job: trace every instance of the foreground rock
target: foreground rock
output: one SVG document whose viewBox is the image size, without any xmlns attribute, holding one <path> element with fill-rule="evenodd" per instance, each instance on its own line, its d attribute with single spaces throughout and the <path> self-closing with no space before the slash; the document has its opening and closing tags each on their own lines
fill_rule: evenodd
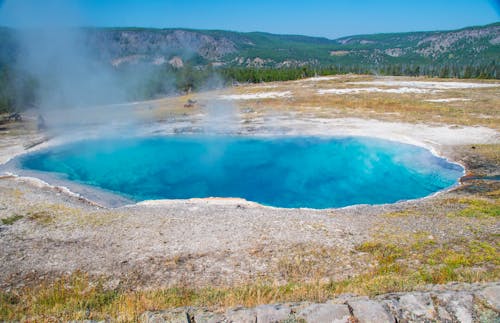
<svg viewBox="0 0 500 323">
<path fill-rule="evenodd" d="M 245 308 L 241 307 L 230 309 L 223 313 L 215 313 L 199 308 L 186 307 L 163 311 L 143 313 L 140 318 L 140 322 L 184 322 L 188 323 L 197 322 L 264 322 L 312 322 L 316 323 L 347 322 L 382 322 L 500 322 L 500 282 L 487 284 L 467 284 L 436 286 L 425 292 L 396 293 L 381 295 L 372 299 L 351 295 L 342 295 L 325 303 L 308 303 L 310 302 L 263 305 L 252 308 Z"/>
</svg>

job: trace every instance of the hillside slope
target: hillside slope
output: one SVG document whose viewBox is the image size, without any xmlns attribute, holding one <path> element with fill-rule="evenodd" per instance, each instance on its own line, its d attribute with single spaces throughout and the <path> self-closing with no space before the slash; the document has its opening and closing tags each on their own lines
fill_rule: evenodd
<svg viewBox="0 0 500 323">
<path fill-rule="evenodd" d="M 194 65 L 234 66 L 249 67 L 279 67 L 318 66 L 352 64 L 374 65 L 387 64 L 445 64 L 472 65 L 496 64 L 500 55 L 500 22 L 484 26 L 463 28 L 459 30 L 363 35 L 345 37 L 334 40 L 323 38 L 294 35 L 278 35 L 260 32 L 244 33 L 227 31 L 176 29 L 124 28 L 84 28 L 83 41 L 91 53 L 100 59 L 116 66 L 127 64 L 146 63 L 155 65 L 168 64 L 180 66 L 189 61 Z M 0 59 L 10 60 L 16 51 L 12 37 L 13 29 L 1 28 L 0 33 L 1 46 Z"/>
<path fill-rule="evenodd" d="M 106 90 L 110 84 L 128 100 L 143 100 L 175 93 L 181 93 L 224 84 L 291 80 L 318 75 L 344 74 L 348 73 L 365 74 L 453 77 L 460 78 L 500 78 L 500 23 L 483 26 L 465 28 L 461 30 L 364 35 L 345 37 L 334 40 L 324 38 L 295 35 L 278 35 L 259 32 L 245 33 L 213 30 L 126 28 L 88 28 L 45 30 L 34 30 L 31 35 L 0 26 L 0 111 L 22 110 L 30 106 L 39 104 L 41 94 L 61 93 L 72 94 L 76 91 L 64 89 L 64 84 L 71 84 L 79 94 L 78 102 L 99 97 L 96 93 L 101 93 L 106 102 L 111 95 Z M 87 96 L 89 90 L 94 96 Z"/>
</svg>

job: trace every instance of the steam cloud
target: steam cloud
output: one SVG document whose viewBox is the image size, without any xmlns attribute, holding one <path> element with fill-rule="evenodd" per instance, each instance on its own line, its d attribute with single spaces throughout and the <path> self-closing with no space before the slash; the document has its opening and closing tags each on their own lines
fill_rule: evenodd
<svg viewBox="0 0 500 323">
<path fill-rule="evenodd" d="M 64 0 L 5 0 L 0 6 L 0 14 L 14 22 L 16 38 L 19 44 L 19 51 L 16 63 L 19 69 L 34 77 L 37 83 L 36 104 L 47 125 L 53 129 L 61 129 L 66 130 L 75 126 L 93 124 L 125 123 L 129 124 L 136 121 L 133 107 L 127 104 L 119 105 L 114 103 L 124 103 L 133 97 L 133 92 L 148 82 L 158 71 L 157 67 L 142 65 L 123 68 L 119 71 L 111 65 L 108 56 L 105 61 L 97 52 L 96 46 L 92 46 L 89 36 L 89 29 L 81 28 L 86 24 L 80 16 L 77 2 Z M 205 120 L 201 121 L 204 132 L 215 132 L 215 127 L 226 129 L 239 124 L 235 108 L 228 103 L 221 106 L 220 101 L 207 104 Z M 222 87 L 223 81 L 214 74 L 200 90 Z M 162 93 L 174 93 L 174 80 L 167 77 L 162 85 Z M 190 54 L 194 55 L 196 49 L 184 44 L 184 58 L 189 58 Z"/>
<path fill-rule="evenodd" d="M 77 26 L 83 24 L 78 13 L 78 9 L 69 1 L 58 0 L 46 1 L 30 1 L 6 0 L 0 9 L 3 15 L 10 17 L 15 21 L 15 26 L 16 39 L 19 45 L 19 53 L 17 59 L 18 68 L 33 76 L 38 84 L 37 103 L 41 113 L 52 126 L 59 125 L 72 125 L 76 123 L 93 122 L 103 119 L 103 113 L 95 111 L 81 111 L 85 107 L 120 102 L 124 102 L 127 97 L 124 89 L 120 84 L 117 76 L 110 65 L 98 60 L 95 53 L 90 52 L 87 46 L 84 30 Z"/>
</svg>

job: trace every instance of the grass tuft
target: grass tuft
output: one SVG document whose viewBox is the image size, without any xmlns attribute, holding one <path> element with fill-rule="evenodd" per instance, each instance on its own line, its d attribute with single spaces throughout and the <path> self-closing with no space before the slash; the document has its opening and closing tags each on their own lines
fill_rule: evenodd
<svg viewBox="0 0 500 323">
<path fill-rule="evenodd" d="M 50 213 L 46 211 L 33 211 L 35 212 L 30 212 L 27 214 L 27 218 L 38 223 L 43 225 L 47 225 L 53 223 L 55 219 L 54 220 L 54 216 Z"/>
<path fill-rule="evenodd" d="M 17 221 L 23 218 L 23 216 L 18 214 L 15 214 L 11 216 L 10 217 L 1 219 L 1 221 L 3 225 L 11 225 L 15 223 Z"/>
</svg>

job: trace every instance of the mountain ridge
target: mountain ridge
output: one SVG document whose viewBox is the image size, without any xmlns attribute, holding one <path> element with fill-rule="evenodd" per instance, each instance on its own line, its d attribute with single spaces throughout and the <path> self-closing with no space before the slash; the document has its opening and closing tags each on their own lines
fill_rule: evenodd
<svg viewBox="0 0 500 323">
<path fill-rule="evenodd" d="M 490 64 L 492 60 L 496 62 L 500 56 L 500 21 L 488 25 L 466 27 L 454 30 L 440 31 L 425 31 L 394 33 L 381 33 L 346 36 L 334 39 L 322 37 L 282 34 L 275 34 L 264 32 L 240 32 L 221 30 L 202 30 L 186 28 L 103 27 L 82 27 L 85 45 L 98 58 L 114 65 L 146 63 L 153 65 L 166 64 L 176 56 L 184 62 L 188 61 L 193 65 L 208 65 L 232 67 L 280 68 L 287 67 L 366 64 L 370 65 L 391 64 L 416 64 L 427 65 L 437 63 L 466 65 Z M 2 26 L 0 34 L 12 33 L 16 30 Z"/>
<path fill-rule="evenodd" d="M 458 31 L 469 29 L 473 29 L 491 27 L 500 26 L 500 21 L 482 25 L 476 25 L 461 27 L 457 29 L 427 30 L 422 30 L 398 32 L 386 32 L 362 34 L 353 34 L 342 36 L 335 38 L 331 38 L 324 36 L 317 36 L 297 34 L 275 33 L 255 30 L 246 32 L 242 31 L 218 29 L 201 29 L 181 27 L 167 27 L 163 28 L 151 27 L 125 26 L 102 27 L 96 26 L 90 26 L 76 27 L 83 29 L 112 29 L 122 30 L 159 31 L 168 31 L 181 30 L 195 32 L 224 32 L 238 34 L 265 34 L 277 36 L 289 36 L 293 37 L 296 36 L 310 38 L 323 39 L 329 41 L 334 41 L 345 38 L 354 37 L 361 37 L 381 35 L 403 34 L 428 33 L 442 33 Z M 14 29 L 14 28 L 6 26 L 0 26 L 2 28 Z"/>
<path fill-rule="evenodd" d="M 0 111 L 22 110 L 29 106 L 38 104 L 40 93 L 64 93 L 56 87 L 71 83 L 79 94 L 79 100 L 98 99 L 98 95 L 86 96 L 84 92 L 105 86 L 111 81 L 117 93 L 124 92 L 122 100 L 136 101 L 211 87 L 240 83 L 293 80 L 313 76 L 351 73 L 362 74 L 451 77 L 460 78 L 500 78 L 500 22 L 483 26 L 467 27 L 450 31 L 413 32 L 349 36 L 331 40 L 326 38 L 295 35 L 279 35 L 261 32 L 244 33 L 220 30 L 162 29 L 119 27 L 99 28 L 95 27 L 66 30 L 32 30 L 32 35 L 18 35 L 18 30 L 0 27 Z M 111 95 L 105 91 L 100 95 L 105 102 Z"/>
</svg>

